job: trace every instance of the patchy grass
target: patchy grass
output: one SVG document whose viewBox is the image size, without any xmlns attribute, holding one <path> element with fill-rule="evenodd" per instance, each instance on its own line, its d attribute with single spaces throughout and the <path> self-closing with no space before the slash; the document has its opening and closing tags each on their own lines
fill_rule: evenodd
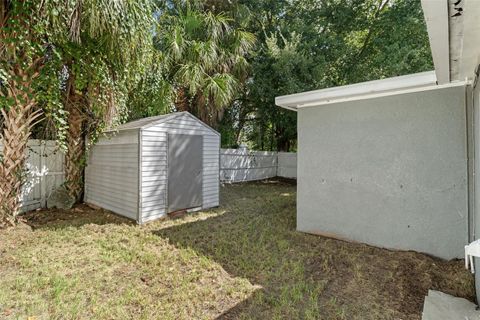
<svg viewBox="0 0 480 320">
<path fill-rule="evenodd" d="M 428 289 L 435 289 L 470 299 L 474 297 L 473 277 L 463 268 L 462 261 L 444 261 L 414 252 L 397 252 L 295 232 L 295 186 L 279 181 L 227 185 L 222 188 L 222 208 L 139 226 L 102 210 L 94 210 L 84 206 L 68 211 L 43 211 L 27 214 L 26 219 L 33 229 L 22 226 L 0 232 L 0 318 L 12 319 L 32 317 L 40 319 L 253 319 L 420 319 L 422 304 Z"/>
</svg>

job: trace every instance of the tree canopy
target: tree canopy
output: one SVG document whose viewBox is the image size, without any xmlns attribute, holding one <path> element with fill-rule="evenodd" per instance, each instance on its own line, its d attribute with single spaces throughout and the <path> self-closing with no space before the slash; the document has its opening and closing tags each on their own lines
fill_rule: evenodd
<svg viewBox="0 0 480 320">
<path fill-rule="evenodd" d="M 297 0 L 288 1 L 266 0 L 232 0 L 228 1 L 210 0 L 165 0 L 159 2 L 158 28 L 155 33 L 156 61 L 151 72 L 146 74 L 129 97 L 130 119 L 181 110 L 188 110 L 220 131 L 224 148 L 245 144 L 254 149 L 294 151 L 296 147 L 296 113 L 278 107 L 273 103 L 276 96 L 429 70 L 433 67 L 423 15 L 419 1 L 401 0 Z"/>
<path fill-rule="evenodd" d="M 253 47 L 255 40 L 255 36 L 238 25 L 231 13 L 217 13 L 203 8 L 199 3 L 175 1 L 163 4 L 158 15 L 158 25 L 154 39 L 158 62 L 152 69 L 154 76 L 146 75 L 139 89 L 141 94 L 152 95 L 157 90 L 163 101 L 157 101 L 160 108 L 140 105 L 140 112 L 135 116 L 143 116 L 162 111 L 168 112 L 168 106 L 178 111 L 190 111 L 209 124 L 215 126 L 218 120 L 222 118 L 225 108 L 229 107 L 242 88 L 248 76 L 249 64 L 246 58 Z M 142 96 L 137 94 L 133 98 L 133 102 L 141 102 Z M 153 93 L 148 86 L 154 85 Z"/>
<path fill-rule="evenodd" d="M 223 148 L 245 144 L 254 149 L 296 151 L 296 113 L 274 106 L 276 96 L 429 70 L 433 68 L 425 24 L 419 1 L 401 0 L 123 0 L 116 1 L 98 0 L 0 0 L 0 138 L 3 142 L 0 172 L 0 216 L 17 210 L 28 138 L 55 138 L 66 153 L 67 190 L 76 198 L 81 197 L 83 171 L 87 141 L 94 143 L 97 136 L 106 128 L 128 120 L 177 111 L 189 111 L 221 132 Z"/>
<path fill-rule="evenodd" d="M 0 170 L 0 223 L 12 224 L 19 209 L 19 199 L 25 175 L 24 165 L 28 139 L 32 134 L 37 137 L 56 138 L 65 153 L 66 188 L 72 197 L 80 199 L 83 188 L 82 183 L 86 141 L 95 141 L 96 135 L 108 126 L 122 120 L 121 116 L 125 107 L 126 88 L 136 81 L 137 75 L 148 62 L 152 48 L 152 31 L 154 27 L 154 4 L 151 0 L 131 1 L 107 1 L 87 0 L 69 1 L 51 0 L 37 1 L 1 0 L 0 6 L 0 97 L 2 156 Z"/>
<path fill-rule="evenodd" d="M 300 0 L 286 1 L 264 0 L 239 0 L 231 6 L 241 5 L 246 6 L 252 14 L 249 30 L 257 36 L 257 46 L 254 53 L 249 59 L 252 65 L 251 76 L 248 89 L 241 100 L 242 107 L 234 106 L 224 119 L 222 129 L 223 145 L 234 146 L 244 142 L 254 148 L 277 150 L 296 150 L 296 114 L 279 108 L 274 105 L 275 96 L 354 83 L 429 70 L 433 68 L 423 13 L 419 1 L 399 0 Z"/>
</svg>

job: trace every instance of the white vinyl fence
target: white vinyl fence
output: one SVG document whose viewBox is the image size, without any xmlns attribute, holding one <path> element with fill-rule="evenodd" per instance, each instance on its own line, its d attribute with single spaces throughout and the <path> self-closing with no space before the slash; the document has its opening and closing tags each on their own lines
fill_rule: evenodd
<svg viewBox="0 0 480 320">
<path fill-rule="evenodd" d="M 224 182 L 237 182 L 257 180 L 271 178 L 276 176 L 290 178 L 296 178 L 296 153 L 261 151 L 250 151 L 244 147 L 240 149 L 221 149 L 220 156 L 220 180 Z"/>
<path fill-rule="evenodd" d="M 57 149 L 55 141 L 32 140 L 28 142 L 28 151 L 26 164 L 27 174 L 27 181 L 24 186 L 21 197 L 21 211 L 27 211 L 32 210 L 46 206 L 46 200 L 52 191 L 63 184 L 64 180 L 64 173 L 63 169 L 64 161 L 64 155 Z M 0 142 L 0 154 L 3 145 Z"/>
<path fill-rule="evenodd" d="M 244 148 L 240 149 L 221 149 L 220 154 L 220 180 L 232 182 L 247 181 L 264 179 L 276 176 L 277 166 L 277 157 L 275 152 L 261 151 L 250 151 Z"/>
<path fill-rule="evenodd" d="M 282 177 L 296 179 L 297 177 L 297 154 L 292 152 L 278 152 L 278 159 L 277 176 Z"/>
<path fill-rule="evenodd" d="M 27 211 L 45 207 L 47 199 L 51 192 L 63 184 L 65 179 L 64 170 L 64 154 L 57 149 L 55 141 L 33 140 L 33 139 L 28 142 L 28 152 L 26 165 L 27 173 L 27 182 L 25 183 L 21 197 L 21 211 Z M 220 180 L 223 182 L 237 182 L 258 180 L 276 177 L 296 178 L 296 168 L 297 158 L 296 153 L 261 151 L 251 151 L 245 149 L 221 149 L 220 154 Z M 0 141 L 0 155 L 2 146 Z"/>
</svg>

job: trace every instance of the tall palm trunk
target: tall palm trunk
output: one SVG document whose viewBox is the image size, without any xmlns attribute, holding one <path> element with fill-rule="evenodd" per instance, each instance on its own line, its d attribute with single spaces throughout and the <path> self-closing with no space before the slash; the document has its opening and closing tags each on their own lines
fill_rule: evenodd
<svg viewBox="0 0 480 320">
<path fill-rule="evenodd" d="M 41 114 L 40 110 L 34 110 L 35 104 L 32 94 L 18 89 L 16 83 L 9 84 L 8 92 L 9 96 L 14 97 L 15 104 L 8 109 L 2 109 L 1 113 L 3 120 L 3 128 L 0 134 L 0 139 L 2 143 L 2 158 L 0 166 L 0 225 L 13 225 L 19 212 L 20 206 L 19 198 L 21 194 L 21 189 L 24 182 L 24 168 L 26 157 L 28 139 L 35 121 Z M 21 86 L 25 88 L 30 84 L 25 82 Z"/>
<path fill-rule="evenodd" d="M 18 30 L 24 30 L 30 27 L 29 22 L 31 17 L 25 14 L 25 9 L 30 8 L 31 4 L 26 2 L 0 0 L 0 59 L 3 68 L 9 75 L 8 80 L 0 86 L 0 94 L 14 103 L 8 106 L 0 106 L 1 123 L 0 128 L 1 155 L 0 160 L 0 227 L 14 224 L 20 208 L 20 198 L 24 177 L 27 143 L 35 120 L 41 115 L 41 111 L 35 111 L 36 104 L 32 87 L 32 81 L 38 76 L 43 63 L 43 57 L 38 57 L 30 61 L 23 45 L 33 40 L 31 32 L 28 36 Z M 21 36 L 23 42 L 17 42 Z"/>
<path fill-rule="evenodd" d="M 187 111 L 191 112 L 187 94 L 185 88 L 179 88 L 177 91 L 177 95 L 176 97 L 175 104 L 177 111 Z"/>
<path fill-rule="evenodd" d="M 85 113 L 87 101 L 84 94 L 76 91 L 73 74 L 69 80 L 65 96 L 64 103 L 65 108 L 68 112 L 68 123 L 69 127 L 66 138 L 67 150 L 65 157 L 65 162 L 66 188 L 70 196 L 74 198 L 77 201 L 81 199 L 83 193 L 85 158 Z"/>
</svg>

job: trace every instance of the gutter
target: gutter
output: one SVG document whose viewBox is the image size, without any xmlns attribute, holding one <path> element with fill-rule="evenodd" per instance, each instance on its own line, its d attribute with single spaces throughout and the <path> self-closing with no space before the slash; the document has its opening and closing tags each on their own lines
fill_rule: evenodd
<svg viewBox="0 0 480 320">
<path fill-rule="evenodd" d="M 316 100 L 305 102 L 293 100 L 290 96 L 278 97 L 276 99 L 276 104 L 281 107 L 289 110 L 296 111 L 303 108 L 327 105 L 335 103 L 357 101 L 397 95 L 421 92 L 430 91 L 447 88 L 465 86 L 471 84 L 471 81 L 459 81 L 440 85 L 436 84 L 425 85 L 414 87 L 394 89 L 385 91 L 372 91 L 354 95 L 343 95 L 345 96 L 319 98 Z M 291 101 L 284 101 L 289 97 Z"/>
</svg>

